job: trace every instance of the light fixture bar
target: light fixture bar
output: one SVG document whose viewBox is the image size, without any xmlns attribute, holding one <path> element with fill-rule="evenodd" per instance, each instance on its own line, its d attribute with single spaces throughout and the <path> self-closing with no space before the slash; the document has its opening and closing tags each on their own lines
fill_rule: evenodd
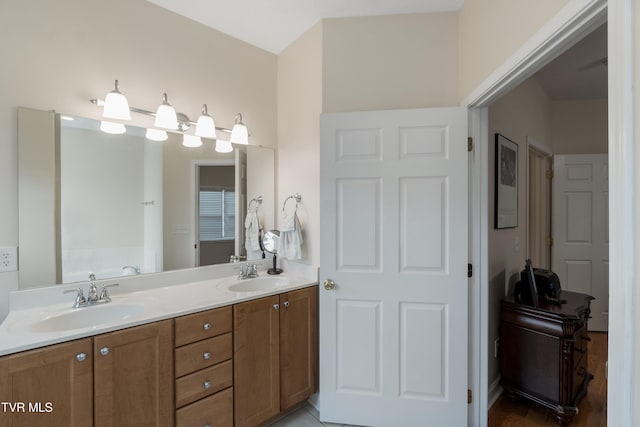
<svg viewBox="0 0 640 427">
<path fill-rule="evenodd" d="M 156 117 L 156 113 L 151 111 L 139 108 L 133 106 L 129 106 L 130 111 L 140 114 L 152 117 Z M 93 104 L 99 106 L 104 106 L 104 101 L 100 99 L 93 98 L 89 100 Z M 181 120 L 179 115 L 178 121 L 183 123 L 187 123 L 192 126 L 196 126 L 198 122 L 191 121 L 190 119 L 186 120 Z M 216 130 L 230 134 L 232 133 L 232 129 L 222 128 L 224 127 L 215 126 Z"/>
</svg>

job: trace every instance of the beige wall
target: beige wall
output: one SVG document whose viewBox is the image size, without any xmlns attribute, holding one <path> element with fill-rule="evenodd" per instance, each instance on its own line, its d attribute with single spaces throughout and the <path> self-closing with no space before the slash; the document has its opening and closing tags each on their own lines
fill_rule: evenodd
<svg viewBox="0 0 640 427">
<path fill-rule="evenodd" d="M 494 340 L 498 336 L 499 318 L 499 300 L 506 294 L 508 287 L 517 281 L 519 273 L 524 267 L 526 255 L 526 163 L 527 137 L 532 137 L 544 150 L 551 151 L 551 101 L 535 79 L 529 79 L 489 106 L 489 213 L 488 217 L 489 279 L 489 329 L 488 333 L 489 353 L 488 383 L 491 384 L 499 375 L 498 359 L 494 358 Z M 518 227 L 498 230 L 494 228 L 494 216 L 495 148 L 494 133 L 500 133 L 517 144 L 519 157 L 518 190 Z"/>
<path fill-rule="evenodd" d="M 457 80 L 458 64 L 458 13 L 436 13 L 355 18 L 325 19 L 323 29 L 323 51 L 322 76 L 323 112 L 337 112 L 429 107 L 455 106 L 458 102 L 458 84 Z"/>
<path fill-rule="evenodd" d="M 319 118 L 322 111 L 322 42 L 323 28 L 322 23 L 318 23 L 278 56 L 278 148 L 276 153 L 277 159 L 277 198 L 276 211 L 280 214 L 283 201 L 289 196 L 299 192 L 302 196 L 302 202 L 298 212 L 303 230 L 302 262 L 319 266 L 320 236 L 320 162 L 319 157 L 320 139 Z"/>
<path fill-rule="evenodd" d="M 597 99 L 595 100 L 575 100 L 553 101 L 551 107 L 552 146 L 554 154 L 595 154 L 608 152 L 608 128 L 607 124 L 608 112 L 608 99 Z"/>
<path fill-rule="evenodd" d="M 0 53 L 3 59 L 0 75 L 0 180 L 3 184 L 2 202 L 0 206 L 0 246 L 18 246 L 17 180 L 17 106 L 23 106 L 43 110 L 50 110 L 97 119 L 101 111 L 87 101 L 93 97 L 104 97 L 117 78 L 131 105 L 153 111 L 165 90 L 169 95 L 170 103 L 194 119 L 205 102 L 219 126 L 230 127 L 237 112 L 242 112 L 252 136 L 252 142 L 268 146 L 276 146 L 276 56 L 167 11 L 143 0 L 62 0 L 54 2 L 36 0 L 0 1 Z M 7 304 L 6 292 L 18 286 L 18 273 L 0 273 L 0 318 Z"/>
<path fill-rule="evenodd" d="M 571 0 L 465 0 L 463 6 L 459 12 L 459 52 L 459 98 L 463 99 L 467 96 L 479 85 L 499 66 L 503 63 Z"/>
</svg>

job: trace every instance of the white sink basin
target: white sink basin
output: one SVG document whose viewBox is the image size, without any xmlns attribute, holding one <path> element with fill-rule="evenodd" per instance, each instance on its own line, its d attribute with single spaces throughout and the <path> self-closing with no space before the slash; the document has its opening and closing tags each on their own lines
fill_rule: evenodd
<svg viewBox="0 0 640 427">
<path fill-rule="evenodd" d="M 230 285 L 228 289 L 233 292 L 250 292 L 274 290 L 287 284 L 287 280 L 285 277 L 267 276 L 261 276 L 256 278 L 240 280 Z"/>
<path fill-rule="evenodd" d="M 58 315 L 49 316 L 31 324 L 28 328 L 34 332 L 52 332 L 86 328 L 90 327 L 94 328 L 106 323 L 121 321 L 131 317 L 144 311 L 144 305 L 135 304 L 105 303 L 106 304 L 79 308 L 75 308 Z"/>
</svg>

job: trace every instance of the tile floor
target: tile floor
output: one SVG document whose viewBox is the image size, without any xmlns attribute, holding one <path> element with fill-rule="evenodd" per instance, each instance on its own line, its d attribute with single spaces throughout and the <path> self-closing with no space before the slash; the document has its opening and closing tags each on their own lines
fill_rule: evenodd
<svg viewBox="0 0 640 427">
<path fill-rule="evenodd" d="M 356 426 L 330 423 L 324 423 L 319 421 L 317 411 L 310 405 L 306 404 L 298 409 L 282 418 L 277 420 L 271 424 L 269 424 L 269 427 L 354 427 Z"/>
</svg>

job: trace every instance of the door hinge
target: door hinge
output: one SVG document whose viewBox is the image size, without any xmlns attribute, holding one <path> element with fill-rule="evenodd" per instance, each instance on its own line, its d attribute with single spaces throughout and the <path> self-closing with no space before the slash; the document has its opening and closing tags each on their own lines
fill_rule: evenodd
<svg viewBox="0 0 640 427">
<path fill-rule="evenodd" d="M 469 279 L 470 278 L 473 277 L 473 266 L 470 262 L 468 265 L 467 275 Z"/>
<path fill-rule="evenodd" d="M 548 169 L 550 170 L 546 170 L 545 175 L 546 178 L 549 179 L 553 179 L 554 175 L 554 173 L 552 169 Z"/>
<path fill-rule="evenodd" d="M 472 392 L 469 388 L 467 391 L 467 403 L 470 404 L 472 403 Z"/>
<path fill-rule="evenodd" d="M 474 151 L 473 150 L 473 139 L 472 137 L 468 137 L 468 152 Z"/>
</svg>

